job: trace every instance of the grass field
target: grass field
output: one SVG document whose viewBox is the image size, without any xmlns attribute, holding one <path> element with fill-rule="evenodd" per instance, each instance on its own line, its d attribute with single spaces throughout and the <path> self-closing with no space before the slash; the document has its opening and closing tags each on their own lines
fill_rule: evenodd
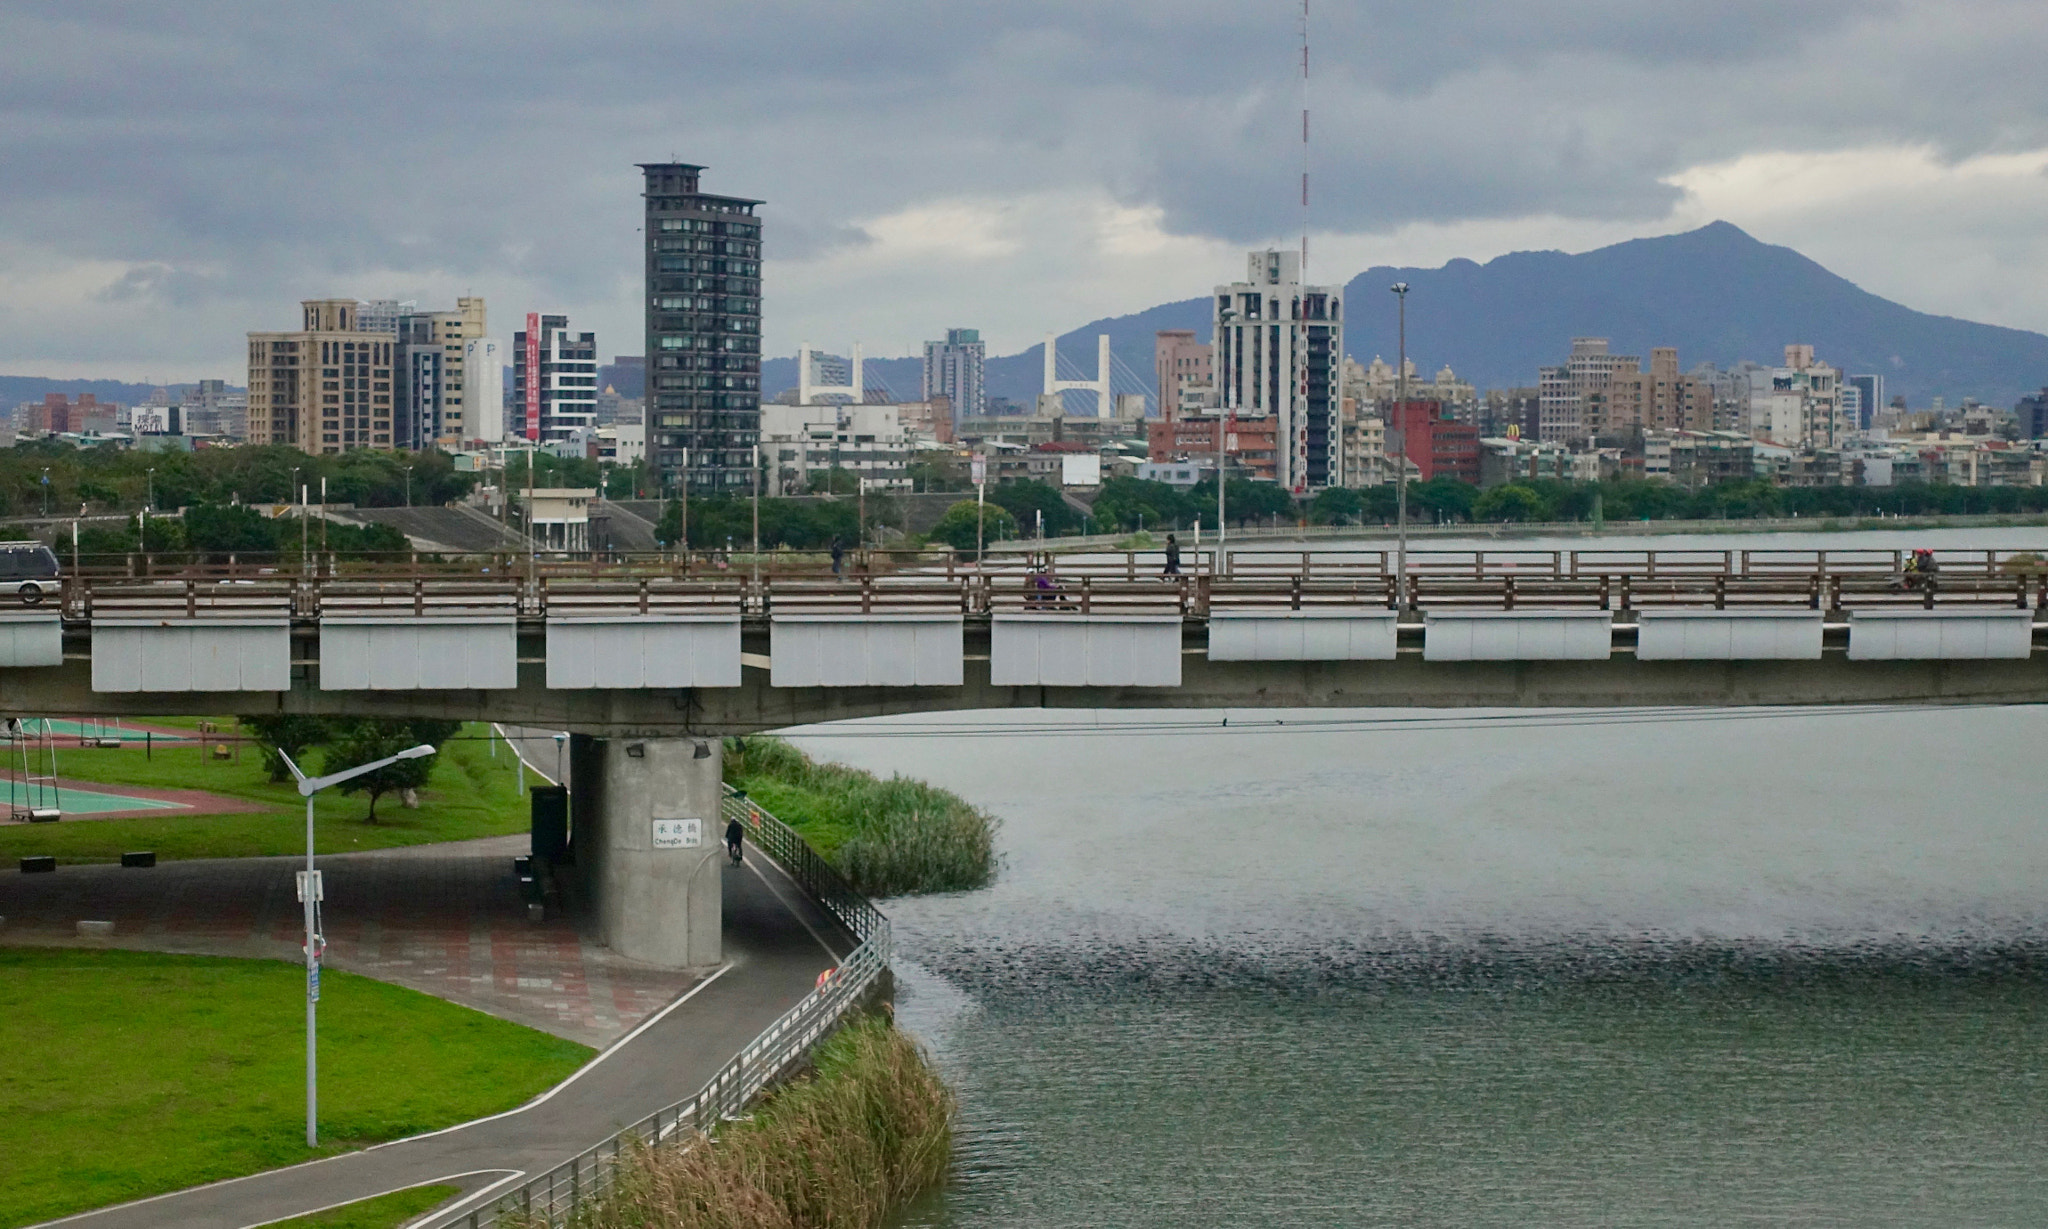
<svg viewBox="0 0 2048 1229">
<path fill-rule="evenodd" d="M 514 1107 L 566 1077 L 594 1053 L 586 1047 L 409 990 L 332 970 L 325 972 L 320 1008 L 321 1150 L 308 1150 L 303 1142 L 303 970 L 281 962 L 107 951 L 0 948 L 0 1195 L 0 1227 L 10 1227 L 258 1171 L 436 1128 Z"/>
<path fill-rule="evenodd" d="M 411 1188 L 315 1214 L 272 1223 L 263 1229 L 397 1229 L 422 1213 L 438 1206 L 459 1192 L 461 1188 L 451 1185 L 435 1185 Z"/>
<path fill-rule="evenodd" d="M 304 804 L 290 784 L 271 784 L 254 747 L 244 746 L 239 763 L 208 760 L 209 743 L 157 746 L 148 754 L 135 745 L 116 749 L 60 749 L 58 771 L 66 787 L 84 783 L 200 790 L 275 806 L 275 812 L 205 815 L 183 810 L 136 818 L 0 826 L 0 859 L 49 854 L 63 863 L 112 862 L 128 850 L 155 850 L 161 860 L 303 853 Z M 443 746 L 418 810 L 408 810 L 389 797 L 380 804 L 378 824 L 365 824 L 366 798 L 327 792 L 316 803 L 316 847 L 325 854 L 526 832 L 528 825 L 528 800 L 518 794 L 512 753 L 502 745 L 491 755 L 487 725 L 472 724 Z"/>
</svg>

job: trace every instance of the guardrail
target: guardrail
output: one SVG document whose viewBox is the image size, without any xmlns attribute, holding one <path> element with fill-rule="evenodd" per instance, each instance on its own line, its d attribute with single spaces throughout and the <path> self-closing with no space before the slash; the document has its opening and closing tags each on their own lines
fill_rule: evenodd
<svg viewBox="0 0 2048 1229">
<path fill-rule="evenodd" d="M 1185 555 L 1183 572 L 1167 574 L 1160 553 L 1129 552 L 1097 557 L 1022 557 L 976 570 L 941 566 L 858 569 L 836 576 L 825 565 L 768 569 L 757 579 L 736 570 L 711 571 L 635 557 L 537 575 L 364 566 L 336 574 L 228 576 L 204 569 L 148 576 L 69 574 L 60 580 L 59 608 L 70 619 L 266 616 L 383 618 L 407 615 L 616 618 L 643 615 L 978 615 L 1046 611 L 1095 615 L 1172 613 L 1204 618 L 1212 607 L 1349 605 L 1631 609 L 1644 604 L 1706 604 L 1719 608 L 1797 604 L 1831 610 L 1873 605 L 1999 604 L 2048 607 L 2048 564 L 2038 552 L 1996 548 L 1937 551 L 1934 583 L 1905 574 L 1906 553 L 1892 550 L 1412 551 L 1403 575 L 1389 550 L 1243 550 L 1227 555 L 1218 574 L 1213 557 Z"/>
<path fill-rule="evenodd" d="M 692 1097 L 660 1110 L 605 1141 L 495 1197 L 489 1205 L 420 1221 L 421 1229 L 483 1229 L 512 1221 L 558 1229 L 569 1224 L 577 1209 L 611 1190 L 618 1167 L 635 1140 L 648 1145 L 707 1136 L 717 1125 L 741 1113 L 749 1102 L 775 1079 L 805 1057 L 865 995 L 887 968 L 892 944 L 889 921 L 790 827 L 727 786 L 722 805 L 724 818 L 741 820 L 755 844 L 776 860 L 807 893 L 861 941 L 825 981 L 749 1043 Z"/>
</svg>

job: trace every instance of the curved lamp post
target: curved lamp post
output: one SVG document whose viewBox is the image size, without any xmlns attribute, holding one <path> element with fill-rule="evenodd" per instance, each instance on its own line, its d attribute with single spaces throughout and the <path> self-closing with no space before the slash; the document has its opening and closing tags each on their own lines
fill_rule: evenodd
<svg viewBox="0 0 2048 1229">
<path fill-rule="evenodd" d="M 314 861 L 314 795 L 321 790 L 360 777 L 397 762 L 435 754 L 434 746 L 421 744 L 384 758 L 321 777 L 309 778 L 280 748 L 279 755 L 298 781 L 298 791 L 306 800 L 306 870 L 300 875 L 299 892 L 304 912 L 307 983 L 306 1014 L 306 1143 L 309 1148 L 317 1145 L 316 1006 L 319 995 L 320 959 L 324 943 L 317 931 L 319 902 L 323 895 Z"/>
</svg>

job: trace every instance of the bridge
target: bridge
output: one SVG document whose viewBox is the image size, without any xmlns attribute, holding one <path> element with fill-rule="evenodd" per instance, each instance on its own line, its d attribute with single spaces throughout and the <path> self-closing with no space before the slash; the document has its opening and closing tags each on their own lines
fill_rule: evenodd
<svg viewBox="0 0 2048 1229">
<path fill-rule="evenodd" d="M 2041 651 L 2048 565 L 2030 551 L 1942 551 L 1935 579 L 1906 578 L 1898 551 L 1409 551 L 1405 571 L 1385 549 L 1191 551 L 1188 574 L 1167 575 L 1159 553 L 1008 557 L 978 567 L 933 554 L 861 555 L 847 576 L 799 561 L 717 562 L 664 556 L 411 558 L 363 563 L 272 558 L 166 568 L 142 558 L 72 569 L 46 599 L 0 611 L 0 716 L 135 716 L 185 712 L 411 716 L 506 722 L 571 730 L 573 858 L 612 947 L 655 964 L 715 963 L 719 953 L 716 847 L 722 736 L 838 719 L 930 711 L 1027 707 L 1120 708 L 1736 705 L 1876 703 L 2009 704 L 2048 698 L 2048 652 Z"/>
</svg>

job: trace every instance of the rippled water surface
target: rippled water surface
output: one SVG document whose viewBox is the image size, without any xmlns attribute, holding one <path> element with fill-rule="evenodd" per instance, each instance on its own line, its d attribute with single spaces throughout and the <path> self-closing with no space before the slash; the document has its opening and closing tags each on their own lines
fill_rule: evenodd
<svg viewBox="0 0 2048 1229">
<path fill-rule="evenodd" d="M 904 1217 L 904 1226 L 1915 1224 L 2012 1225 L 2048 1222 L 2048 924 L 2048 828 L 2043 811 L 2048 714 L 2032 708 L 1714 716 L 1443 713 L 1300 714 L 1362 723 L 1308 730 L 1130 732 L 1129 723 L 1220 720 L 1221 714 L 960 714 L 839 727 L 801 740 L 814 754 L 935 780 L 1003 816 L 1004 878 L 983 893 L 889 902 L 904 957 L 900 1013 L 932 1046 L 961 1094 L 964 1121 L 955 1181 Z"/>
</svg>

